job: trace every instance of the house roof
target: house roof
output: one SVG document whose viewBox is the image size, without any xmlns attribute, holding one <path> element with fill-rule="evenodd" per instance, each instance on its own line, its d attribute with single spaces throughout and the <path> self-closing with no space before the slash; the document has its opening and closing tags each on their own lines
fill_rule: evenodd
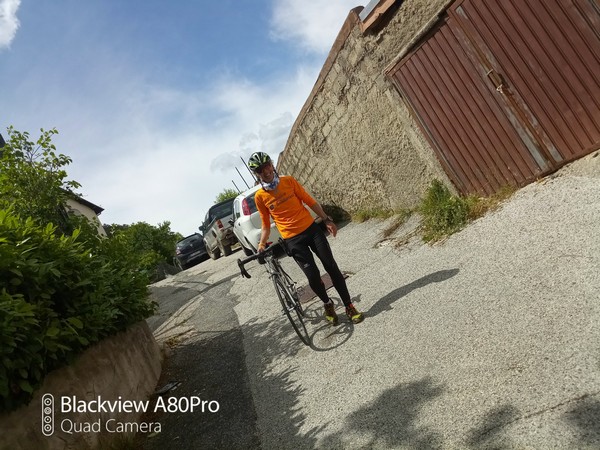
<svg viewBox="0 0 600 450">
<path fill-rule="evenodd" d="M 99 214 L 105 209 L 88 201 L 80 197 L 76 197 L 74 200 L 83 205 L 88 207 L 94 211 L 97 215 L 101 215 Z"/>
<path fill-rule="evenodd" d="M 87 207 L 93 210 L 96 214 L 96 215 L 100 215 L 101 212 L 105 209 L 93 203 L 74 193 L 68 190 L 64 190 L 70 198 L 78 203 Z"/>
</svg>

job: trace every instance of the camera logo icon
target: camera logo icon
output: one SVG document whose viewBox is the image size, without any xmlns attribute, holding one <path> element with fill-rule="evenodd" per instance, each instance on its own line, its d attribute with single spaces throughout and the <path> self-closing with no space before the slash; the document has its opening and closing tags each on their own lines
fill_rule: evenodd
<svg viewBox="0 0 600 450">
<path fill-rule="evenodd" d="M 54 398 L 52 394 L 44 394 L 42 398 L 42 432 L 44 436 L 51 436 L 54 431 Z"/>
</svg>

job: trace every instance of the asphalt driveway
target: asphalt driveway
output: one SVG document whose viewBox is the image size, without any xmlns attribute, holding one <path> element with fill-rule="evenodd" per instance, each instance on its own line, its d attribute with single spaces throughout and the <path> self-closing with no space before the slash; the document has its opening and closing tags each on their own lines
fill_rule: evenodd
<svg viewBox="0 0 600 450">
<path fill-rule="evenodd" d="M 254 440 L 248 442 L 205 442 L 203 446 L 184 446 L 190 432 L 178 433 L 176 447 L 163 442 L 165 448 L 243 448 L 251 444 L 267 449 L 297 448 L 600 448 L 600 158 L 598 152 L 555 176 L 521 189 L 504 205 L 442 243 L 430 246 L 410 237 L 417 223 L 414 219 L 386 240 L 381 233 L 390 223 L 377 221 L 346 225 L 331 243 L 341 269 L 349 273 L 348 286 L 357 306 L 367 314 L 364 322 L 354 326 L 345 319 L 334 329 L 324 323 L 319 302 L 307 304 L 312 347 L 303 346 L 279 311 L 277 299 L 262 266 L 251 266 L 252 280 L 239 278 L 235 261 L 242 253 L 204 263 L 162 283 L 159 287 L 177 286 L 181 277 L 206 286 L 219 285 L 198 294 L 161 319 L 158 340 L 179 338 L 173 354 L 182 354 L 211 324 L 206 307 L 229 314 L 227 331 L 235 330 L 239 338 L 230 342 L 240 348 L 229 357 L 241 359 L 236 373 L 223 373 L 205 394 L 226 404 L 236 398 L 226 393 L 237 379 L 242 381 L 241 407 Z M 300 282 L 303 275 L 289 258 L 282 264 Z M 230 423 L 223 416 L 211 426 L 216 434 Z"/>
</svg>

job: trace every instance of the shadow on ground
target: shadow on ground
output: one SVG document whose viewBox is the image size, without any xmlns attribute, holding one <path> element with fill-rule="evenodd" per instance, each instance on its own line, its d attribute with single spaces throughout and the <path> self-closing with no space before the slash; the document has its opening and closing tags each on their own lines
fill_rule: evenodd
<svg viewBox="0 0 600 450">
<path fill-rule="evenodd" d="M 334 330 L 320 327 L 319 302 L 308 308 L 307 322 L 311 325 L 313 342 L 312 348 L 302 344 L 283 316 L 269 322 L 250 321 L 239 328 L 234 306 L 244 299 L 230 295 L 232 280 L 226 279 L 205 293 L 197 305 L 196 334 L 184 343 L 175 347 L 171 357 L 167 359 L 158 388 L 173 380 L 182 383 L 177 389 L 166 394 L 164 399 L 197 396 L 202 400 L 219 402 L 219 410 L 152 414 L 143 419 L 148 422 L 161 421 L 161 433 L 153 436 L 139 436 L 133 448 L 151 450 L 266 448 L 291 449 L 336 448 L 379 448 L 439 448 L 445 445 L 442 431 L 420 424 L 419 419 L 427 406 L 447 392 L 447 386 L 427 377 L 390 388 L 346 417 L 341 431 L 331 432 L 327 419 L 317 427 L 306 430 L 307 417 L 299 402 L 306 389 L 295 381 L 295 356 L 344 344 L 354 331 L 352 325 Z M 464 448 L 506 448 L 511 446 L 507 428 L 521 418 L 519 412 L 513 405 L 503 405 L 490 411 L 466 436 Z M 565 415 L 565 419 L 580 430 L 580 447 L 589 447 L 599 443 L 600 402 L 591 398 L 581 400 L 578 406 Z M 458 269 L 436 271 L 390 292 L 372 307 L 367 315 L 372 316 L 390 309 L 392 304 L 414 290 L 436 282 L 444 282 L 459 273 Z M 260 437 L 254 400 L 270 406 L 262 409 L 260 424 L 272 424 L 268 437 Z M 248 372 L 262 381 L 251 388 Z M 273 364 L 283 364 L 284 370 L 273 373 Z M 250 356 L 245 353 L 249 350 L 257 352 Z"/>
<path fill-rule="evenodd" d="M 511 424 L 519 419 L 520 415 L 519 411 L 513 405 L 503 405 L 488 411 L 479 425 L 468 433 L 467 443 L 470 447 L 475 449 L 480 448 L 500 449 L 507 448 L 512 448 L 506 434 L 506 428 Z"/>
<path fill-rule="evenodd" d="M 485 416 L 478 426 L 470 431 L 467 438 L 467 444 L 474 449 L 486 448 L 491 449 L 507 449 L 515 447 L 509 435 L 509 427 L 522 420 L 528 420 L 543 413 L 551 411 L 555 408 L 551 408 L 523 416 L 519 410 L 511 405 L 503 405 L 490 410 Z M 562 415 L 562 419 L 572 426 L 577 444 L 573 444 L 573 448 L 599 448 L 600 438 L 600 429 L 598 425 L 600 421 L 600 402 L 588 395 L 580 399 L 576 399 L 577 405 Z"/>
<path fill-rule="evenodd" d="M 261 348 L 260 354 L 252 359 L 255 363 L 251 370 L 256 371 L 262 378 L 261 387 L 273 402 L 273 410 L 276 417 L 277 429 L 281 431 L 286 447 L 314 442 L 314 437 L 299 434 L 298 430 L 305 417 L 299 412 L 298 399 L 304 389 L 291 381 L 294 370 L 292 364 L 285 372 L 273 375 L 268 369 L 274 360 L 282 359 L 292 361 L 299 351 L 312 351 L 300 342 L 287 321 L 282 317 L 266 324 L 256 321 L 245 324 L 243 335 L 233 309 L 239 298 L 228 295 L 232 283 L 231 279 L 226 279 L 197 299 L 193 298 L 195 311 L 193 320 L 196 331 L 191 338 L 173 348 L 171 356 L 165 362 L 158 387 L 164 386 L 172 381 L 182 383 L 175 389 L 161 397 L 166 405 L 170 398 L 198 397 L 202 400 L 219 402 L 219 410 L 215 412 L 196 410 L 192 412 L 155 413 L 146 415 L 142 422 L 161 422 L 161 432 L 154 435 L 138 435 L 132 448 L 149 450 L 160 449 L 251 449 L 260 448 L 255 412 L 246 363 L 244 340 L 247 348 Z M 176 305 L 185 309 L 187 303 L 181 299 Z M 189 298 L 190 292 L 178 291 L 182 295 Z M 154 408 L 155 398 L 151 404 L 150 411 Z"/>
<path fill-rule="evenodd" d="M 422 449 L 439 448 L 443 443 L 441 434 L 427 427 L 417 425 L 417 420 L 422 408 L 428 403 L 445 392 L 445 387 L 436 383 L 430 378 L 426 377 L 407 384 L 401 384 L 382 393 L 376 400 L 352 413 L 346 420 L 345 429 L 340 433 L 326 436 L 319 448 L 352 448 L 357 435 L 362 437 L 359 442 L 360 448 L 401 448 Z M 363 442 L 364 436 L 368 436 L 368 442 Z"/>
<path fill-rule="evenodd" d="M 391 311 L 391 305 L 411 292 L 432 283 L 442 282 L 451 278 L 458 274 L 459 270 L 458 268 L 438 271 L 418 279 L 407 285 L 401 287 L 390 292 L 375 303 L 366 313 L 367 317 L 373 317 L 386 311 Z"/>
<path fill-rule="evenodd" d="M 600 448 L 600 400 L 591 397 L 587 397 L 580 402 L 576 407 L 565 414 L 563 419 L 571 424 L 576 426 L 580 433 L 579 444 L 580 448 Z"/>
</svg>

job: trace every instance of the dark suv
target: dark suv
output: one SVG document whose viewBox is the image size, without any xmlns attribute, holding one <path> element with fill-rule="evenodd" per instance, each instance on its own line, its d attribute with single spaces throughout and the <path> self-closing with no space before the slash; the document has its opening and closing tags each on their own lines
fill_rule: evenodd
<svg viewBox="0 0 600 450">
<path fill-rule="evenodd" d="M 174 264 L 182 270 L 184 270 L 205 259 L 207 259 L 208 255 L 204 243 L 202 235 L 198 233 L 195 233 L 177 242 L 175 251 L 176 255 L 174 258 Z"/>
</svg>

